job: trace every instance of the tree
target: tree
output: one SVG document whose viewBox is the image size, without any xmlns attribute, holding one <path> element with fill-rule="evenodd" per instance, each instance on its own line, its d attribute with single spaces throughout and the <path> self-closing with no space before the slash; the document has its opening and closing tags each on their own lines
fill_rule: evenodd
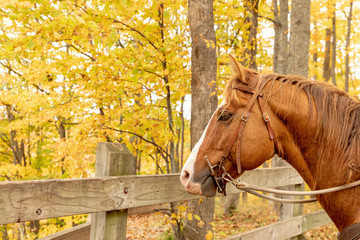
<svg viewBox="0 0 360 240">
<path fill-rule="evenodd" d="M 273 66 L 274 72 L 282 74 L 287 74 L 288 44 L 288 12 L 289 14 L 288 0 L 280 0 L 279 4 L 278 4 L 278 0 L 273 0 L 274 24 L 275 35 L 274 42 L 274 47 Z M 280 4 L 280 7 L 278 6 Z"/>
<path fill-rule="evenodd" d="M 332 33 L 331 31 L 332 38 L 332 42 L 331 47 L 332 45 L 331 65 L 331 76 L 332 84 L 336 86 L 336 75 L 335 71 L 336 65 L 336 48 L 337 44 L 336 31 L 336 3 L 334 3 L 333 11 L 332 24 Z"/>
<path fill-rule="evenodd" d="M 213 9 L 213 0 L 189 0 L 189 21 L 190 27 L 192 48 L 191 53 L 191 69 L 192 73 L 191 86 L 191 105 L 192 109 L 191 114 L 191 144 L 192 149 L 200 138 L 217 106 L 216 81 L 217 71 L 216 42 L 214 26 Z M 212 225 L 210 224 L 213 220 L 215 202 L 213 198 L 197 200 L 191 201 L 189 209 L 194 213 L 200 216 L 200 218 L 205 224 L 202 228 L 198 229 L 196 220 L 188 221 L 184 229 L 187 238 L 192 239 L 204 239 L 205 235 L 212 229 Z"/>
<path fill-rule="evenodd" d="M 0 179 L 15 180 L 33 178 L 89 177 L 94 170 L 93 165 L 95 158 L 94 151 L 96 143 L 102 141 L 123 142 L 135 153 L 141 154 L 141 173 L 168 172 L 177 172 L 179 168 L 179 147 L 174 144 L 189 137 L 188 120 L 182 118 L 178 109 L 190 88 L 189 61 L 189 41 L 186 14 L 185 1 L 166 1 L 159 2 L 137 1 L 136 4 L 129 1 L 107 2 L 95 0 L 91 2 L 77 1 L 49 1 L 1 3 L 0 60 L 1 75 L 0 90 Z M 182 134 L 176 134 L 181 128 Z M 131 141 L 135 135 L 137 141 Z"/>
<path fill-rule="evenodd" d="M 291 20 L 289 46 L 289 58 L 288 69 L 287 74 L 294 74 L 306 77 L 308 77 L 309 73 L 308 58 L 309 60 L 310 20 L 310 0 L 293 0 L 291 6 Z"/>
<path fill-rule="evenodd" d="M 259 0 L 246 0 L 244 4 L 245 4 L 245 17 L 244 24 L 246 27 L 245 33 L 242 37 L 242 47 L 243 51 L 241 60 L 243 65 L 252 69 L 256 70 L 257 68 L 256 60 L 257 46 L 257 36 L 258 26 L 259 4 Z"/>
<path fill-rule="evenodd" d="M 346 43 L 346 47 L 345 52 L 346 50 L 345 68 L 345 89 L 343 89 L 347 92 L 349 92 L 349 77 L 350 73 L 349 58 L 350 39 L 351 31 L 351 25 L 353 6 L 353 0 L 350 0 L 350 6 L 349 13 L 347 17 L 347 26 Z"/>
<path fill-rule="evenodd" d="M 287 74 L 294 74 L 309 78 L 309 56 L 310 34 L 310 10 L 311 0 L 292 0 L 291 7 L 291 23 L 290 28 L 289 51 L 289 58 L 288 69 Z M 295 212 L 295 215 L 301 214 L 302 210 L 302 207 L 299 207 L 297 212 Z M 299 188 L 304 189 L 304 184 Z M 294 207 L 291 208 L 294 210 Z"/>
<path fill-rule="evenodd" d="M 325 43 L 325 53 L 323 67 L 323 78 L 327 83 L 330 79 L 331 73 L 330 65 L 331 47 L 331 30 L 330 28 L 326 28 Z"/>
</svg>

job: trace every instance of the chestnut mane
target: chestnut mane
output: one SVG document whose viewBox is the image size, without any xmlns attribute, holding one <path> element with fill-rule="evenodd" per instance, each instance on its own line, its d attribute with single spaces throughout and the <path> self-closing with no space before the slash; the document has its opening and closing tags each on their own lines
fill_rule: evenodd
<svg viewBox="0 0 360 240">
<path fill-rule="evenodd" d="M 358 172 L 360 171 L 360 105 L 359 101 L 352 98 L 345 92 L 327 83 L 316 81 L 312 81 L 299 76 L 284 75 L 276 74 L 269 74 L 264 77 L 267 83 L 272 84 L 276 81 L 280 82 L 278 91 L 282 92 L 282 94 L 292 94 L 291 98 L 293 102 L 301 94 L 296 94 L 301 91 L 305 93 L 309 100 L 309 117 L 306 121 L 316 120 L 317 130 L 313 136 L 318 145 L 318 158 L 315 176 L 316 180 L 322 168 L 323 164 L 337 164 L 339 171 L 346 172 L 349 168 Z M 231 79 L 225 89 L 224 94 L 226 102 L 239 101 L 239 92 L 231 87 L 234 81 L 240 81 L 236 77 Z M 254 71 L 246 69 L 244 76 L 248 80 L 253 81 L 259 78 L 259 75 Z M 284 88 L 289 85 L 294 86 L 296 91 L 289 93 L 284 93 Z M 270 98 L 274 90 L 271 86 L 271 92 L 266 94 L 265 99 Z M 355 171 L 350 171 L 350 174 L 346 177 L 349 181 Z M 283 102 L 280 104 L 292 104 L 292 102 Z M 317 116 L 312 116 L 313 112 Z"/>
</svg>

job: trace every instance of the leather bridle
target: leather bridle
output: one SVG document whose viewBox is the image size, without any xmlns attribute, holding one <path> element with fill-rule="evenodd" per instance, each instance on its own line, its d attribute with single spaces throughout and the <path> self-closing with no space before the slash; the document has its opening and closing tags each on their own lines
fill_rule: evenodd
<svg viewBox="0 0 360 240">
<path fill-rule="evenodd" d="M 236 159 L 237 171 L 240 175 L 242 171 L 241 162 L 241 144 L 245 126 L 250 117 L 250 113 L 252 108 L 257 100 L 265 123 L 268 131 L 269 137 L 274 143 L 275 154 L 278 152 L 278 146 L 276 138 L 274 134 L 273 128 L 271 126 L 270 119 L 269 115 L 265 111 L 263 101 L 263 89 L 267 82 L 263 76 L 257 82 L 255 88 L 249 86 L 242 83 L 233 83 L 231 87 L 234 89 L 244 92 L 252 94 L 252 97 L 241 116 L 240 123 L 231 140 L 224 152 L 220 160 L 217 164 L 212 166 L 206 155 L 205 158 L 209 166 L 213 177 L 216 183 L 218 188 L 218 192 L 226 195 L 225 188 L 226 183 L 229 175 L 224 167 L 225 161 L 229 156 L 229 155 L 236 141 Z"/>
</svg>

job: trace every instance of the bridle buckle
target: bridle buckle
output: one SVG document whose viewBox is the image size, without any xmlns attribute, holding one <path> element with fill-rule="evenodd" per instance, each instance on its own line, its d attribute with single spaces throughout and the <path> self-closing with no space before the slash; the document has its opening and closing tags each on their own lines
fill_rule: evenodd
<svg viewBox="0 0 360 240">
<path fill-rule="evenodd" d="M 268 114 L 266 113 L 264 113 L 263 116 L 263 118 L 265 122 L 269 122 L 270 120 L 270 118 Z"/>
<path fill-rule="evenodd" d="M 244 112 L 241 117 L 241 120 L 247 122 L 250 116 L 250 113 L 248 112 Z"/>
</svg>

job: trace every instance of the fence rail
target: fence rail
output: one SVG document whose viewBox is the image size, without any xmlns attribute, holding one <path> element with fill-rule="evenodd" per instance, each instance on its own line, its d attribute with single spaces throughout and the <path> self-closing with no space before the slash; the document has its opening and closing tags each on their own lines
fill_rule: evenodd
<svg viewBox="0 0 360 240">
<path fill-rule="evenodd" d="M 0 219 L 0 224 L 4 224 L 45 219 L 57 217 L 118 210 L 140 207 L 172 202 L 194 199 L 199 197 L 189 194 L 184 190 L 179 180 L 179 174 L 167 174 L 165 175 L 152 175 L 109 177 L 76 179 L 43 180 L 4 182 L 0 182 L 0 211 L 2 216 Z M 269 187 L 278 187 L 286 185 L 298 184 L 301 180 L 296 171 L 291 168 L 285 167 L 279 168 L 257 169 L 243 175 L 240 179 L 250 184 L 254 184 Z M 228 184 L 227 190 L 228 194 L 240 192 L 232 186 Z"/>
<path fill-rule="evenodd" d="M 123 146 L 119 144 L 99 143 L 97 150 L 96 176 L 105 176 L 100 177 L 80 179 L 38 180 L 30 181 L 0 182 L 0 211 L 1 215 L 0 224 L 4 224 L 37 220 L 74 215 L 93 213 L 92 222 L 100 229 L 101 233 L 95 231 L 90 239 L 111 239 L 105 237 L 105 222 L 105 215 L 101 213 L 117 213 L 124 211 L 118 218 L 126 221 L 117 223 L 122 226 L 122 237 L 126 231 L 126 224 L 127 210 L 134 211 L 138 208 L 152 206 L 158 204 L 195 199 L 200 197 L 188 194 L 183 188 L 179 180 L 179 174 L 136 176 L 108 176 L 116 174 L 125 174 L 131 171 L 130 153 L 125 151 Z M 277 187 L 300 184 L 304 181 L 293 168 L 287 167 L 258 169 L 246 173 L 241 177 L 241 181 L 266 187 Z M 300 216 L 284 222 L 289 226 L 301 222 L 301 230 L 310 228 L 304 222 L 309 218 Z M 278 223 L 267 226 L 273 233 L 286 226 Z M 228 183 L 227 190 L 228 194 L 241 192 Z M 318 222 L 328 223 L 329 219 L 319 212 L 321 218 Z M 73 230 L 73 236 L 84 230 L 79 227 Z M 250 239 L 245 237 L 246 235 L 239 236 L 231 239 Z M 122 239 L 119 234 L 115 239 Z M 67 234 L 72 234 L 70 229 Z"/>
</svg>

